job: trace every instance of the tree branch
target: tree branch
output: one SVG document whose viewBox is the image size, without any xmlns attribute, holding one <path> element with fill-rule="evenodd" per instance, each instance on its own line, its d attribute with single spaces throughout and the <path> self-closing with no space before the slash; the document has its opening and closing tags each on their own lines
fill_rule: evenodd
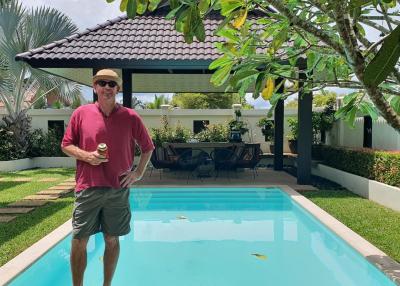
<svg viewBox="0 0 400 286">
<path fill-rule="evenodd" d="M 294 25 L 296 25 L 301 28 L 305 31 L 313 35 L 325 43 L 330 46 L 339 54 L 344 56 L 345 52 L 343 48 L 340 43 L 330 36 L 329 34 L 322 30 L 317 28 L 308 22 L 303 20 L 293 13 L 286 7 L 284 3 L 278 0 L 267 0 L 272 6 L 282 14 L 287 17 L 290 22 Z"/>
</svg>

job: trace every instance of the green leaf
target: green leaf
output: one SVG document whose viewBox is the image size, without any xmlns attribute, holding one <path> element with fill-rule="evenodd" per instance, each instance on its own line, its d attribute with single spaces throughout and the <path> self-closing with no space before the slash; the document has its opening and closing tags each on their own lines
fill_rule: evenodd
<svg viewBox="0 0 400 286">
<path fill-rule="evenodd" d="M 355 106 L 353 106 L 348 112 L 346 115 L 345 120 L 351 128 L 354 128 L 355 126 L 355 120 L 357 112 L 357 107 Z"/>
<path fill-rule="evenodd" d="M 141 15 L 147 10 L 148 0 L 136 0 L 137 2 L 137 12 L 140 16 Z"/>
<path fill-rule="evenodd" d="M 396 113 L 400 115 L 400 96 L 395 96 L 391 99 L 390 103 L 391 107 L 395 110 Z"/>
<path fill-rule="evenodd" d="M 252 96 L 255 100 L 256 99 L 260 96 L 260 90 L 261 92 L 263 82 L 265 77 L 265 73 L 260 73 L 257 77 L 255 85 L 255 89 Z"/>
<path fill-rule="evenodd" d="M 128 18 L 129 18 L 133 19 L 136 15 L 137 5 L 137 1 L 135 0 L 128 0 L 127 7 L 126 6 L 127 12 L 127 14 Z"/>
<path fill-rule="evenodd" d="M 372 3 L 372 0 L 351 0 L 348 7 L 349 9 L 350 10 L 351 10 L 368 5 L 368 4 Z"/>
<path fill-rule="evenodd" d="M 202 42 L 206 41 L 205 40 L 206 35 L 204 26 L 203 22 L 199 17 L 196 22 L 197 22 L 197 26 L 195 30 L 195 34 L 198 41 Z"/>
<path fill-rule="evenodd" d="M 149 5 L 148 7 L 149 11 L 154 11 L 158 6 L 161 1 L 162 0 L 149 0 Z"/>
<path fill-rule="evenodd" d="M 210 0 L 200 0 L 199 5 L 198 3 L 198 7 L 199 9 L 201 14 L 205 14 L 208 10 L 208 9 L 210 6 Z"/>
<path fill-rule="evenodd" d="M 364 80 L 365 84 L 372 86 L 377 86 L 386 79 L 388 75 L 392 72 L 400 56 L 400 26 L 399 24 L 384 41 L 383 45 L 375 56 L 365 69 Z"/>
<path fill-rule="evenodd" d="M 212 76 L 210 80 L 215 86 L 220 86 L 224 84 L 230 75 L 233 65 L 233 63 L 229 64 L 228 64 L 218 69 Z"/>
<path fill-rule="evenodd" d="M 116 0 L 106 0 L 107 3 L 111 3 L 115 1 Z"/>
<path fill-rule="evenodd" d="M 208 68 L 211 70 L 224 66 L 228 64 L 232 63 L 232 58 L 229 57 L 225 55 L 215 60 L 210 64 Z"/>
<path fill-rule="evenodd" d="M 169 0 L 169 5 L 171 10 L 175 9 L 181 5 L 179 1 L 180 0 Z"/>
<path fill-rule="evenodd" d="M 251 84 L 254 82 L 255 78 L 254 74 L 253 76 L 248 77 L 244 79 L 240 82 L 240 87 L 238 92 L 241 97 L 244 97 Z"/>
<path fill-rule="evenodd" d="M 377 120 L 378 118 L 378 112 L 376 108 L 372 103 L 363 101 L 363 102 L 360 103 L 359 108 L 363 115 L 369 115 L 373 120 Z"/>
<path fill-rule="evenodd" d="M 239 38 L 236 34 L 236 30 L 230 29 L 223 29 L 225 30 L 220 30 L 217 34 L 217 35 L 228 39 L 235 43 L 238 43 L 240 40 L 240 36 Z"/>
<path fill-rule="evenodd" d="M 184 5 L 181 5 L 177 7 L 169 12 L 169 13 L 164 17 L 168 20 L 172 19 L 183 6 Z"/>
<path fill-rule="evenodd" d="M 121 0 L 120 6 L 120 10 L 121 12 L 125 12 L 127 9 L 128 0 Z"/>
<path fill-rule="evenodd" d="M 221 15 L 226 16 L 230 14 L 231 12 L 244 5 L 244 2 L 241 0 L 220 0 L 221 6 Z"/>
<path fill-rule="evenodd" d="M 261 72 L 257 70 L 240 70 L 231 78 L 230 83 L 232 86 L 236 86 L 238 83 L 239 82 L 250 77 L 254 77 L 255 80 L 255 75 L 257 75 Z"/>
</svg>

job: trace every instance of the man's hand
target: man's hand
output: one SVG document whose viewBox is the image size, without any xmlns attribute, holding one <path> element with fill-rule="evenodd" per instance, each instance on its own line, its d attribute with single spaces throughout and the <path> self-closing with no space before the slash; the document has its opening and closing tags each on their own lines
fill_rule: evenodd
<svg viewBox="0 0 400 286">
<path fill-rule="evenodd" d="M 129 187 L 142 178 L 142 173 L 141 175 L 138 171 L 134 170 L 135 171 L 127 171 L 124 173 L 120 175 L 120 181 L 121 187 L 126 188 L 124 187 Z"/>
<path fill-rule="evenodd" d="M 96 151 L 92 151 L 94 152 L 87 152 L 86 159 L 85 157 L 85 162 L 86 162 L 92 165 L 96 166 L 101 164 L 102 163 L 108 162 L 108 159 L 101 155 Z"/>
</svg>

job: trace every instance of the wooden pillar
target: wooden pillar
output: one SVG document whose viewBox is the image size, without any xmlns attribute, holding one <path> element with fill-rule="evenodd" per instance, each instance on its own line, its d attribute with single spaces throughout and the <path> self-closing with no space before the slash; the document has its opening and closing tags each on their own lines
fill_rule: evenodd
<svg viewBox="0 0 400 286">
<path fill-rule="evenodd" d="M 278 171 L 283 170 L 283 152 L 284 118 L 284 100 L 279 100 L 275 108 L 274 115 L 274 170 Z M 282 84 L 277 91 L 279 93 L 283 93 L 284 89 L 284 85 Z M 282 78 L 276 80 L 275 85 L 279 85 L 282 81 Z"/>
<path fill-rule="evenodd" d="M 306 92 L 302 89 L 304 85 L 301 81 L 299 84 L 298 115 L 299 131 L 297 149 L 298 153 L 297 162 L 297 184 L 311 184 L 311 166 L 312 158 L 311 156 L 312 140 L 312 92 Z M 299 69 L 299 79 L 302 80 L 308 79 L 305 71 L 307 67 L 307 63 L 306 59 L 301 58 L 298 63 Z"/>
<path fill-rule="evenodd" d="M 125 107 L 132 108 L 132 71 L 128 69 L 122 69 L 123 90 L 123 106 Z"/>
</svg>

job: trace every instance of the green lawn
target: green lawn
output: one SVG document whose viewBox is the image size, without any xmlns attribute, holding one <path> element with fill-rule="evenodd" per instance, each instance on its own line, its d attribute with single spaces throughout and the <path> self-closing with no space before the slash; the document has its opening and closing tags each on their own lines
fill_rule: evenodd
<svg viewBox="0 0 400 286">
<path fill-rule="evenodd" d="M 358 196 L 334 184 L 319 178 L 314 178 L 314 184 L 320 191 L 303 192 L 302 194 L 350 228 L 400 263 L 400 213 Z"/>
<path fill-rule="evenodd" d="M 37 208 L 31 213 L 19 215 L 13 222 L 0 224 L 0 265 L 4 264 L 15 256 L 66 221 L 71 217 L 73 201 L 73 195 L 51 202 L 44 206 Z M 24 171 L 8 173 L 0 173 L 0 207 L 19 200 L 25 196 L 34 194 L 39 191 L 58 184 L 66 179 L 74 176 L 75 169 L 50 168 L 52 169 L 36 169 Z M 16 178 L 31 178 L 33 182 L 12 182 Z M 56 178 L 58 181 L 50 182 L 36 182 L 43 178 Z"/>
</svg>

